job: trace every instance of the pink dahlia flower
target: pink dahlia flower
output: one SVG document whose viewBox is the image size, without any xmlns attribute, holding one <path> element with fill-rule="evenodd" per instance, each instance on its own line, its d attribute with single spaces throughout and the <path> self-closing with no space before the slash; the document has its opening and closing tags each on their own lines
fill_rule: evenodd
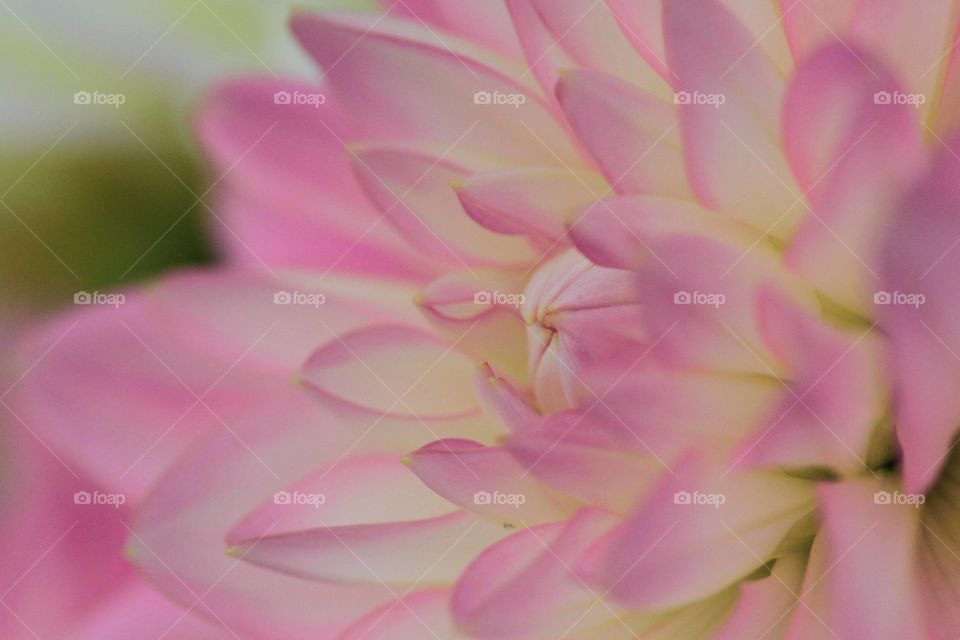
<svg viewBox="0 0 960 640">
<path fill-rule="evenodd" d="M 216 228 L 226 260 L 218 269 L 174 275 L 113 305 L 65 315 L 25 343 L 10 407 L 63 463 L 89 479 L 84 508 L 108 510 L 120 495 L 125 558 L 141 578 L 137 593 L 178 604 L 183 616 L 157 628 L 162 637 L 199 638 L 180 621 L 202 622 L 211 637 L 297 640 L 642 638 L 678 640 L 953 639 L 960 635 L 960 456 L 952 450 L 960 423 L 960 144 L 953 143 L 960 103 L 957 1 L 759 0 L 399 0 L 379 15 L 295 14 L 292 31 L 323 71 L 317 83 L 257 78 L 230 82 L 215 90 L 199 115 L 198 131 L 214 167 Z M 73 509 L 73 495 L 52 489 L 46 505 Z M 106 621 L 126 610 L 110 599 L 96 611 Z M 94 561 L 87 580 L 104 578 Z"/>
</svg>

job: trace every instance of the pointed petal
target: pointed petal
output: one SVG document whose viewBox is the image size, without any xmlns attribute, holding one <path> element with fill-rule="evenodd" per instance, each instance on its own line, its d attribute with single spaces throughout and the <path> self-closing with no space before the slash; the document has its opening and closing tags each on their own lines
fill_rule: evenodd
<svg viewBox="0 0 960 640">
<path fill-rule="evenodd" d="M 446 640 L 466 640 L 467 636 L 463 635 L 455 626 L 450 611 L 450 589 L 424 589 L 406 595 L 371 612 L 338 636 L 335 640 L 420 640 L 425 637 L 434 637 Z"/>
<path fill-rule="evenodd" d="M 960 237 L 960 225 L 955 214 L 960 197 L 960 163 L 951 152 L 944 152 L 935 161 L 932 169 L 901 202 L 886 232 L 883 251 L 882 290 L 875 294 L 876 312 L 892 346 L 896 379 L 897 408 L 896 427 L 898 440 L 903 452 L 904 485 L 907 491 L 919 493 L 930 487 L 937 477 L 955 437 L 960 419 L 960 399 L 952 390 L 960 379 L 960 336 L 955 319 L 960 311 L 960 292 L 955 274 L 960 266 L 960 253 L 956 249 L 956 238 Z"/>
<path fill-rule="evenodd" d="M 436 441 L 410 454 L 409 464 L 414 473 L 429 487 L 455 504 L 503 523 L 510 523 L 516 526 L 528 526 L 567 519 L 579 505 L 575 501 L 552 489 L 527 473 L 526 469 L 502 447 L 487 447 L 471 441 L 449 439 Z"/>
<path fill-rule="evenodd" d="M 483 227 L 500 234 L 525 235 L 550 251 L 565 237 L 566 223 L 584 207 L 598 199 L 607 189 L 605 181 L 595 174 L 574 175 L 565 169 L 541 168 L 528 168 L 475 174 L 456 184 L 454 188 L 462 206 L 469 216 Z"/>
<path fill-rule="evenodd" d="M 600 71 L 572 70 L 561 75 L 557 88 L 557 97 L 578 138 L 591 154 L 616 192 L 621 194 L 646 193 L 692 199 L 685 172 L 676 110 L 673 105 L 613 76 Z"/>
<path fill-rule="evenodd" d="M 562 68 L 578 67 L 608 71 L 663 97 L 669 97 L 669 86 L 641 55 L 636 52 L 619 29 L 614 17 L 604 3 L 590 0 L 507 0 L 515 26 L 529 64 L 546 90 L 551 92 L 558 79 L 558 70 Z"/>
<path fill-rule="evenodd" d="M 792 640 L 801 638 L 862 637 L 889 639 L 908 637 L 917 633 L 918 590 L 915 549 L 920 513 L 915 506 L 885 501 L 876 497 L 893 490 L 891 485 L 867 479 L 822 486 L 819 490 L 823 513 L 823 526 L 814 545 L 813 557 L 805 582 L 802 600 L 807 605 L 798 607 L 791 621 L 788 638 Z"/>
<path fill-rule="evenodd" d="M 755 40 L 737 18 L 717 0 L 665 0 L 663 14 L 664 35 L 669 66 L 678 76 L 675 86 L 688 173 L 694 191 L 703 204 L 779 237 L 787 235 L 799 218 L 800 211 L 790 208 L 799 194 L 782 152 L 780 141 L 780 108 L 785 82 L 763 50 L 752 46 Z"/>
<path fill-rule="evenodd" d="M 443 437 L 462 437 L 488 441 L 504 428 L 483 415 L 473 390 L 474 360 L 443 340 L 424 331 L 401 325 L 381 325 L 336 337 L 312 355 L 299 374 L 299 379 L 319 401 L 361 432 L 376 428 L 382 438 L 392 439 L 411 449 Z"/>
<path fill-rule="evenodd" d="M 222 181 L 214 228 L 223 246 L 242 261 L 284 266 L 303 265 L 338 268 L 377 274 L 416 273 L 415 264 L 422 271 L 428 263 L 417 255 L 387 226 L 376 224 L 378 218 L 351 175 L 349 157 L 344 148 L 343 113 L 325 86 L 268 79 L 245 79 L 221 85 L 208 97 L 201 110 L 197 125 L 199 136 Z M 310 238 L 318 244 L 285 254 L 276 250 L 277 244 L 288 238 L 295 239 L 294 248 Z M 358 256 L 367 257 L 368 264 L 349 259 Z M 342 210 L 351 210 L 355 215 L 339 216 Z"/>
<path fill-rule="evenodd" d="M 359 182 L 386 218 L 409 243 L 437 259 L 456 266 L 521 263 L 535 259 L 536 254 L 523 238 L 510 238 L 490 231 L 477 223 L 462 210 L 450 182 L 468 175 L 469 169 L 453 161 L 425 153 L 390 147 L 354 147 L 355 169 Z"/>
<path fill-rule="evenodd" d="M 784 141 L 794 174 L 812 206 L 790 243 L 785 259 L 790 266 L 836 300 L 866 316 L 872 315 L 872 295 L 877 289 L 880 268 L 877 248 L 890 213 L 890 206 L 921 169 L 924 159 L 916 108 L 906 104 L 884 103 L 878 97 L 904 95 L 897 80 L 876 59 L 864 52 L 855 52 L 839 43 L 824 48 L 800 65 L 788 90 L 784 112 Z"/>
<path fill-rule="evenodd" d="M 593 593 L 573 576 L 570 568 L 580 553 L 611 525 L 611 518 L 601 512 L 585 510 L 569 522 L 536 526 L 514 534 L 484 552 L 466 571 L 455 588 L 453 598 L 453 614 L 459 626 L 474 637 L 522 637 L 531 633 L 547 636 L 586 627 L 611 615 L 604 607 L 591 607 L 598 595 Z"/>
<path fill-rule="evenodd" d="M 777 474 L 724 474 L 723 465 L 710 465 L 704 460 L 692 455 L 674 465 L 629 518 L 593 552 L 605 558 L 590 581 L 610 591 L 612 597 L 626 605 L 653 608 L 677 606 L 716 592 L 751 573 L 773 557 L 776 549 L 794 524 L 813 508 L 811 483 Z M 625 567 L 622 557 L 637 558 L 636 564 Z"/>
<path fill-rule="evenodd" d="M 325 71 L 325 77 L 350 117 L 351 140 L 403 143 L 412 140 L 435 146 L 440 154 L 452 146 L 488 157 L 491 166 L 547 166 L 564 162 L 575 165 L 580 161 L 555 115 L 555 107 L 546 102 L 534 86 L 512 79 L 522 76 L 522 69 L 500 66 L 495 57 L 451 41 L 445 41 L 434 32 L 388 18 L 365 15 L 349 16 L 300 12 L 293 17 L 292 26 L 295 35 Z M 498 95 L 510 103 L 494 103 Z"/>
<path fill-rule="evenodd" d="M 737 461 L 745 464 L 775 467 L 813 467 L 828 466 L 841 473 L 859 473 L 869 466 L 868 453 L 876 431 L 886 415 L 891 384 L 885 372 L 889 370 L 883 344 L 870 327 L 855 331 L 843 331 L 827 326 L 821 318 L 813 315 L 773 290 L 761 290 L 758 303 L 761 330 L 767 344 L 788 373 L 780 391 L 781 400 L 771 407 L 754 436 L 743 441 Z"/>
<path fill-rule="evenodd" d="M 398 15 L 406 16 L 415 21 L 422 21 L 440 28 L 449 33 L 479 44 L 510 57 L 520 57 L 522 53 L 513 28 L 509 13 L 502 2 L 490 2 L 486 0 L 463 0 L 454 6 L 440 0 L 406 0 L 392 4 L 392 11 Z"/>
</svg>

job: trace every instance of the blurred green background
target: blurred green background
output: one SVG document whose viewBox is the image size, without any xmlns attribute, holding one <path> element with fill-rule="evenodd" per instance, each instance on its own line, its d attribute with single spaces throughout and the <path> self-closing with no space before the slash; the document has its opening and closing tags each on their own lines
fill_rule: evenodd
<svg viewBox="0 0 960 640">
<path fill-rule="evenodd" d="M 122 3 L 46 0 L 0 0 L 0 140 L 0 325 L 17 324 L 32 315 L 68 303 L 76 291 L 102 290 L 139 280 L 175 265 L 210 262 L 213 258 L 206 236 L 205 206 L 196 201 L 210 179 L 191 132 L 193 112 L 204 92 L 219 78 L 249 73 L 310 77 L 315 72 L 287 32 L 287 18 L 293 3 L 263 0 L 126 0 Z M 123 105 L 74 103 L 74 94 L 81 91 L 123 95 Z M 373 0 L 317 0 L 297 4 L 322 8 L 370 8 Z"/>
</svg>

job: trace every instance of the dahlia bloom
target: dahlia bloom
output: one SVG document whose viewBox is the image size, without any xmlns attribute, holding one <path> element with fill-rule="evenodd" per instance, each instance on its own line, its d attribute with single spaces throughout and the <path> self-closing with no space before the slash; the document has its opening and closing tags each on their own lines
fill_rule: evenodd
<svg viewBox="0 0 960 640">
<path fill-rule="evenodd" d="M 960 285 L 953 275 L 960 266 L 960 147 L 952 142 L 960 100 L 957 2 L 822 0 L 505 0 L 402 0 L 373 15 L 295 14 L 291 30 L 323 71 L 318 83 L 256 78 L 232 81 L 215 90 L 199 114 L 198 131 L 215 169 L 217 227 L 225 260 L 216 270 L 178 274 L 127 296 L 124 304 L 67 314 L 25 341 L 13 406 L 54 451 L 124 500 L 125 557 L 158 592 L 213 625 L 216 637 L 353 640 L 386 638 L 929 639 L 960 636 L 954 595 L 960 587 L 960 457 L 953 449 L 960 417 Z M 173 623 L 164 637 L 193 637 Z"/>
</svg>

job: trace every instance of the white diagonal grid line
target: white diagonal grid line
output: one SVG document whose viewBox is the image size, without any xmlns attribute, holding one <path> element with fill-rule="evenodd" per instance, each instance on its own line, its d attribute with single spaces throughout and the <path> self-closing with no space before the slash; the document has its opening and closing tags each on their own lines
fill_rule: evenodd
<svg viewBox="0 0 960 640">
<path fill-rule="evenodd" d="M 398 395 L 346 342 L 323 321 L 319 320 L 341 346 L 377 380 L 379 384 L 395 398 L 394 402 L 382 414 L 373 425 L 377 424 L 390 413 L 397 404 L 401 405 L 437 440 L 442 440 L 441 436 L 434 431 L 426 422 L 407 405 L 404 399 L 443 359 L 447 357 L 472 330 L 476 326 L 477 321 L 470 325 L 456 341 L 449 345 L 444 351 L 403 393 Z M 480 479 L 476 472 L 463 461 L 459 456 L 455 456 L 459 463 L 466 469 L 478 480 Z M 447 451 L 453 455 L 454 451 L 447 445 Z"/>
<path fill-rule="evenodd" d="M 246 158 L 279 123 L 279 121 L 274 121 L 226 170 L 203 191 L 189 207 L 148 247 L 146 251 L 123 272 L 119 279 L 123 280 L 180 222 L 199 204 L 203 203 L 203 199 L 214 189 L 218 186 L 220 182 L 228 176 L 238 164 Z M 168 166 L 148 147 L 146 148 L 169 170 Z M 125 124 L 123 125 L 143 144 L 142 140 Z M 259 260 L 259 256 L 253 255 Z M 178 178 L 182 184 L 182 179 Z"/>
<path fill-rule="evenodd" d="M 675 321 L 667 330 L 645 349 L 629 368 L 620 375 L 618 379 L 599 395 L 594 392 L 591 386 L 586 384 L 559 356 L 551 352 L 561 365 L 572 375 L 594 396 L 595 400 L 591 406 L 581 413 L 549 447 L 530 465 L 526 468 L 520 478 L 525 478 L 540 461 L 544 458 L 598 405 L 602 405 L 612 416 L 616 418 L 625 429 L 670 473 L 675 477 L 677 476 L 673 469 L 632 429 L 623 420 L 603 399 L 674 329 L 677 323 Z M 529 331 L 528 335 L 535 335 Z"/>
<path fill-rule="evenodd" d="M 553 549 L 550 545 L 545 542 L 536 532 L 536 528 L 523 523 L 524 531 L 532 535 L 543 548 L 561 565 L 568 575 L 573 577 L 594 599 L 584 613 L 562 634 L 556 640 L 561 640 L 565 637 L 595 608 L 597 604 L 601 604 L 629 633 L 633 633 L 632 629 L 610 605 L 607 601 L 605 596 L 609 593 L 609 589 L 603 595 L 599 594 L 582 579 Z M 652 545 L 656 546 L 664 535 Z M 637 562 L 645 557 L 645 552 Z"/>
<path fill-rule="evenodd" d="M 778 11 L 780 17 L 759 35 L 755 39 L 753 43 L 730 65 L 724 73 L 719 76 L 718 80 L 724 80 L 728 74 L 744 60 L 766 37 L 769 34 L 781 24 L 785 19 L 796 7 L 798 3 L 794 3 L 785 11 Z"/>
<path fill-rule="evenodd" d="M 934 471 L 938 469 L 942 461 L 948 457 L 960 443 L 960 439 L 954 439 L 950 447 L 935 460 L 924 472 L 920 477 L 925 478 Z M 950 347 L 948 343 L 925 321 L 921 319 L 920 321 L 923 326 L 948 353 L 960 363 L 960 357 L 954 349 Z"/>
<path fill-rule="evenodd" d="M 809 6 L 804 0 L 797 0 L 797 3 L 803 5 L 806 10 L 819 22 L 824 29 L 830 33 L 831 37 L 841 44 L 875 79 L 880 80 L 880 76 L 849 46 L 843 38 L 839 35 L 814 11 Z"/>
<path fill-rule="evenodd" d="M 587 191 L 597 200 L 596 204 L 603 206 L 623 227 L 629 231 L 651 256 L 661 264 L 670 274 L 679 280 L 679 277 L 667 263 L 628 225 L 624 222 L 616 212 L 603 200 L 612 189 L 612 185 L 603 196 L 598 194 L 576 173 L 531 127 L 521 120 L 521 123 L 541 145 L 551 153 L 555 158 L 572 176 L 578 180 Z M 637 162 L 653 149 L 663 139 L 675 125 L 672 126 L 662 135 L 638 158 Z M 522 276 L 528 275 L 547 256 L 544 254 L 540 259 L 532 264 Z M 587 212 L 583 212 L 580 217 L 570 225 L 561 237 L 562 239 Z M 616 181 L 622 180 L 626 173 Z"/>
<path fill-rule="evenodd" d="M 645 552 L 638 556 L 624 572 L 605 590 L 603 594 L 598 595 L 577 576 L 575 572 L 569 569 L 570 573 L 593 594 L 596 600 L 587 607 L 581 614 L 557 640 L 561 640 L 571 633 L 576 627 L 601 601 L 607 609 L 613 613 L 606 601 L 607 597 L 634 568 L 676 527 L 679 521 L 675 521 L 652 543 Z M 632 634 L 632 629 L 624 622 L 620 616 L 614 613 L 617 620 L 626 627 Z"/>
<path fill-rule="evenodd" d="M 798 604 L 803 604 L 824 626 L 829 631 L 837 638 L 836 634 L 813 612 L 814 611 L 801 600 L 808 595 L 841 563 L 843 559 L 868 536 L 880 521 L 877 520 L 855 541 L 838 557 L 836 561 L 831 565 L 811 584 L 809 588 L 802 592 L 791 606 L 787 608 L 757 640 L 763 640 L 777 625 L 781 620 L 792 612 Z"/>
<path fill-rule="evenodd" d="M 262 267 L 275 278 L 279 280 L 278 274 L 231 228 L 215 210 L 206 203 L 204 199 L 209 192 L 222 180 L 223 176 L 202 194 L 197 194 L 195 190 L 174 171 L 124 120 L 119 121 L 135 139 L 194 197 L 195 201 L 167 230 L 150 248 L 147 253 L 181 221 L 197 204 L 201 204 L 214 219 L 239 242 L 244 249 L 259 262 Z M 272 130 L 278 120 L 268 131 Z M 230 169 L 237 164 L 238 160 Z"/>
<path fill-rule="evenodd" d="M 77 520 L 71 525 L 17 578 L 12 582 L 0 596 L 0 602 L 27 631 L 35 638 L 40 640 L 40 636 L 28 624 L 5 600 L 12 590 L 24 579 L 54 550 L 81 521 Z"/>
<path fill-rule="evenodd" d="M 174 423 L 174 427 L 188 413 L 199 404 L 205 408 L 240 444 L 244 446 L 259 463 L 276 478 L 281 478 L 205 401 L 206 396 L 275 328 L 279 321 L 279 319 L 272 324 L 232 363 L 228 369 L 203 392 L 199 395 L 125 322 L 120 322 L 127 330 L 144 348 L 159 363 L 167 370 L 188 393 L 194 397 L 195 401 Z M 165 436 L 174 428 L 170 427 L 162 433 L 134 463 L 121 475 L 121 479 L 128 475 Z"/>
<path fill-rule="evenodd" d="M 45 159 L 50 152 L 61 143 L 64 138 L 75 128 L 79 120 L 72 123 L 52 144 L 48 146 L 38 158 L 0 195 L 0 200 L 2 200 L 30 173 L 31 173 L 36 166 Z"/>
<path fill-rule="evenodd" d="M 802 605 L 812 616 L 818 620 L 831 635 L 838 640 L 843 640 L 826 622 L 822 620 L 815 610 L 802 600 L 801 596 L 773 571 L 771 571 L 769 577 L 774 578 L 781 583 L 794 599 L 794 607 L 798 604 Z M 758 562 L 760 567 L 768 561 L 762 559 L 726 522 L 721 519 L 720 522 L 728 531 Z M 773 625 L 774 627 L 783 616 L 782 614 Z"/>
<path fill-rule="evenodd" d="M 51 54 L 59 63 L 62 66 L 77 80 L 81 79 L 79 75 L 40 37 L 8 4 L 5 0 L 0 0 L 0 6 L 2 6 Z"/>
<path fill-rule="evenodd" d="M 794 397 L 795 401 L 774 420 L 747 449 L 740 454 L 720 477 L 722 479 L 732 471 L 742 459 L 748 455 L 760 442 L 769 433 L 798 405 L 802 405 L 848 452 L 852 454 L 863 467 L 876 478 L 880 479 L 875 471 L 831 428 L 823 420 L 804 400 L 814 389 L 848 354 L 852 352 L 863 339 L 873 331 L 877 324 L 876 322 L 865 331 L 817 378 L 807 388 L 803 393 L 798 395 L 788 383 L 784 381 L 754 349 L 744 340 L 724 321 L 720 320 L 725 329 L 740 343 L 742 347 L 767 369 L 771 377 L 775 380 Z"/>
<path fill-rule="evenodd" d="M 275 78 L 279 79 L 279 75 L 259 56 L 253 48 L 237 34 L 235 30 L 228 25 L 204 0 L 199 0 L 199 4 L 225 28 L 234 38 L 238 42 L 255 58 L 260 65 L 264 68 Z"/>
<path fill-rule="evenodd" d="M 120 80 L 125 79 L 128 74 L 152 51 L 187 17 L 200 2 L 200 0 L 195 0 L 163 33 L 135 60 L 120 76 Z"/>
<path fill-rule="evenodd" d="M 565 32 L 558 37 L 554 38 L 550 46 L 545 49 L 538 58 L 528 65 L 527 70 L 520 77 L 520 81 L 528 76 L 536 65 L 537 65 L 558 46 L 563 39 L 572 32 L 574 28 L 582 22 L 593 10 L 597 5 L 602 3 L 604 0 L 595 0 L 566 30 Z M 539 21 L 539 16 L 536 17 Z"/>
<path fill-rule="evenodd" d="M 428 631 L 438 640 L 443 640 L 436 633 L 403 599 L 414 590 L 433 569 L 440 562 L 480 523 L 478 518 L 446 549 L 399 595 L 395 592 L 393 588 L 378 575 L 361 556 L 354 551 L 336 532 L 336 527 L 324 526 L 334 537 L 391 595 L 395 599 L 382 612 L 376 622 L 368 627 L 356 640 L 361 640 L 383 620 L 398 604 L 404 606 L 418 621 Z"/>
<path fill-rule="evenodd" d="M 431 166 L 421 173 L 416 180 L 398 196 L 383 179 L 356 153 L 351 155 L 381 184 L 385 190 L 393 196 L 394 200 L 334 263 L 321 274 L 320 280 L 327 275 L 383 220 L 397 205 L 401 205 L 426 230 L 472 275 L 479 280 L 480 278 L 471 268 L 449 245 L 445 240 L 441 237 L 405 202 L 405 198 L 453 151 L 480 122 L 476 120 L 465 131 L 436 158 Z M 337 133 L 321 120 L 320 122 L 335 139 L 346 148 L 350 147 Z"/>
<path fill-rule="evenodd" d="M 723 121 L 720 121 L 734 137 L 788 190 L 795 199 L 773 222 L 722 274 L 721 278 L 725 277 L 794 209 L 799 204 L 806 204 L 807 196 L 854 150 L 879 123 L 878 119 L 872 123 L 811 185 L 808 189 L 801 194 L 796 194 L 792 187 L 785 182 L 769 165 L 758 156 L 754 150 Z M 816 212 L 811 206 L 805 206 L 806 212 L 811 215 L 840 242 L 842 246 L 876 278 L 880 278 L 871 268 Z"/>
<path fill-rule="evenodd" d="M 44 151 L 0 196 L 0 203 L 17 221 L 21 225 L 79 282 L 80 278 L 77 274 L 35 231 L 6 201 L 5 199 L 24 178 L 33 171 L 52 150 L 59 145 L 76 126 L 80 121 L 75 121 L 51 144 Z"/>
<path fill-rule="evenodd" d="M 238 640 L 242 640 L 239 636 L 203 599 L 232 571 L 235 566 L 241 562 L 246 553 L 235 559 L 229 566 L 202 594 L 198 595 L 169 565 L 163 558 L 126 523 L 122 521 L 123 525 L 134 540 L 155 558 L 166 571 L 178 581 L 195 600 L 191 606 L 183 610 L 180 615 L 157 640 L 161 640 L 165 637 L 187 617 L 197 606 L 202 604 L 209 614 L 214 618 Z M 279 523 L 275 522 L 267 529 L 267 533 Z M 247 553 L 255 547 L 256 543 L 247 549 Z"/>
<path fill-rule="evenodd" d="M 420 17 L 418 13 L 414 11 L 402 0 L 397 0 L 394 6 L 401 5 L 423 26 L 444 49 L 451 55 L 470 73 L 478 80 L 481 80 L 480 76 L 439 36 L 436 31 L 432 28 Z"/>
<path fill-rule="evenodd" d="M 79 476 L 48 444 L 43 438 L 39 436 L 19 414 L 7 403 L 5 399 L 36 366 L 79 324 L 79 321 L 75 321 L 48 347 L 34 361 L 6 390 L 0 397 L 0 403 L 31 435 L 40 444 L 75 478 L 79 480 Z"/>
<path fill-rule="evenodd" d="M 928 276 L 930 272 L 952 252 L 960 242 L 960 236 L 921 274 L 919 280 L 922 280 Z M 922 123 L 930 135 L 934 137 L 941 146 L 955 158 L 960 162 L 960 157 L 951 146 L 946 143 L 936 132 L 925 123 Z"/>
</svg>

